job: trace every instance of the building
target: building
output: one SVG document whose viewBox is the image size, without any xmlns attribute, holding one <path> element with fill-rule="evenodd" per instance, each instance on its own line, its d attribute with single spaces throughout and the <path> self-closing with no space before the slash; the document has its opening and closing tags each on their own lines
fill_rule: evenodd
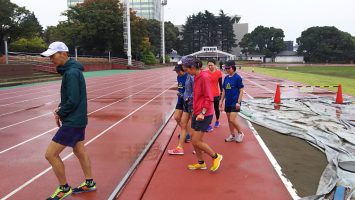
<svg viewBox="0 0 355 200">
<path fill-rule="evenodd" d="M 160 21 L 161 19 L 161 8 L 162 4 L 161 0 L 129 0 L 130 2 L 130 6 L 132 9 L 132 10 L 136 11 L 136 15 L 143 18 L 148 19 L 154 19 Z M 67 0 L 67 2 L 68 8 L 84 2 L 84 0 Z M 124 2 L 127 0 L 124 0 L 120 2 Z"/>
<path fill-rule="evenodd" d="M 304 63 L 304 57 L 297 54 L 297 52 L 293 51 L 282 51 L 278 53 L 275 58 L 275 63 Z"/>
<path fill-rule="evenodd" d="M 232 48 L 231 54 L 235 55 L 236 57 L 240 57 L 241 55 L 241 49 L 238 44 L 242 39 L 244 36 L 244 35 L 248 33 L 248 23 L 235 23 L 233 26 L 234 34 L 236 35 L 235 40 L 236 38 L 236 44 L 239 46 Z"/>
<path fill-rule="evenodd" d="M 216 60 L 235 60 L 235 55 L 225 52 L 218 50 L 217 47 L 201 47 L 203 48 L 199 51 L 191 54 L 188 56 L 193 56 L 198 58 L 201 60 L 215 59 Z"/>
<path fill-rule="evenodd" d="M 293 41 L 284 41 L 285 49 L 287 51 L 293 51 L 294 49 Z"/>
<path fill-rule="evenodd" d="M 161 0 L 130 0 L 130 7 L 135 11 L 137 16 L 147 19 L 154 19 L 160 21 L 161 19 L 161 8 L 162 4 Z"/>
<path fill-rule="evenodd" d="M 67 4 L 68 8 L 76 5 L 80 3 L 83 3 L 85 1 L 83 0 L 67 0 Z"/>
</svg>

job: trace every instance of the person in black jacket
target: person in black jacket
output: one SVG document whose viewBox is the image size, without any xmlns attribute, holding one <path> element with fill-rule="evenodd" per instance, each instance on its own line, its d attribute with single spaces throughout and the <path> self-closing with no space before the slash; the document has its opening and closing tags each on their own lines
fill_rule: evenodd
<svg viewBox="0 0 355 200">
<path fill-rule="evenodd" d="M 87 97 L 85 80 L 82 72 L 84 69 L 80 63 L 68 57 L 68 47 L 62 42 L 54 42 L 49 45 L 49 49 L 41 54 L 41 55 L 49 58 L 57 67 L 57 72 L 62 75 L 62 81 L 60 93 L 61 97 L 61 101 L 58 107 L 54 112 L 54 116 L 59 129 L 53 138 L 47 149 L 45 156 L 46 158 L 52 166 L 54 172 L 59 182 L 59 186 L 53 194 L 53 195 L 46 200 L 60 200 L 72 194 L 92 191 L 96 190 L 96 183 L 93 181 L 90 161 L 84 147 L 85 129 L 88 123 L 87 110 Z M 79 160 L 86 180 L 79 186 L 73 189 L 68 185 L 65 173 L 64 164 L 59 155 L 67 146 L 72 147 L 74 153 Z"/>
</svg>

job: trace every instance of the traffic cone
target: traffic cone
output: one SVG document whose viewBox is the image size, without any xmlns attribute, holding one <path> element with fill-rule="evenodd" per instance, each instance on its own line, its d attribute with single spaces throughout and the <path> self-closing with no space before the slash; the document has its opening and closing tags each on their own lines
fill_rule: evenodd
<svg viewBox="0 0 355 200">
<path fill-rule="evenodd" d="M 343 104 L 343 100 L 342 89 L 341 84 L 338 85 L 338 90 L 336 95 L 336 99 L 335 103 L 338 104 Z"/>
<path fill-rule="evenodd" d="M 274 103 L 276 104 L 280 104 L 281 102 L 280 86 L 279 84 L 278 84 L 277 83 L 276 94 L 275 92 Z"/>
</svg>

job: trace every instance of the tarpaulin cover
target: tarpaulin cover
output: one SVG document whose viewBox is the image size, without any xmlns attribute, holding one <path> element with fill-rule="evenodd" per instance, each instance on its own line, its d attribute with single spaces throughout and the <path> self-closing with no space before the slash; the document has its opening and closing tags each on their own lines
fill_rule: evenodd
<svg viewBox="0 0 355 200">
<path fill-rule="evenodd" d="M 338 163 L 344 161 L 355 161 L 355 104 L 350 103 L 339 105 L 334 103 L 334 99 L 329 99 L 320 98 L 316 99 L 283 99 L 279 109 L 275 109 L 272 99 L 255 99 L 246 101 L 243 105 L 242 112 L 242 116 L 255 123 L 284 134 L 294 136 L 305 140 L 325 153 L 328 161 L 328 164 L 321 177 L 316 195 L 303 198 L 304 199 L 323 199 L 325 195 L 331 192 L 336 185 L 341 185 L 351 189 L 347 199 L 355 199 L 355 173 L 348 172 L 343 170 L 338 167 Z"/>
</svg>

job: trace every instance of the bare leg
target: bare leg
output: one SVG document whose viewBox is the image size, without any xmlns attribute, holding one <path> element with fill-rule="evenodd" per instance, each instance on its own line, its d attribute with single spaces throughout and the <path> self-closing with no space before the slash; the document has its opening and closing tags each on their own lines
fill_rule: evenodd
<svg viewBox="0 0 355 200">
<path fill-rule="evenodd" d="M 82 169 L 85 177 L 85 179 L 92 179 L 92 176 L 91 163 L 87 153 L 86 153 L 84 145 L 84 141 L 80 141 L 74 146 L 73 151 L 76 157 L 78 158 Z"/>
<path fill-rule="evenodd" d="M 187 128 L 190 117 L 190 114 L 186 112 L 183 112 L 182 115 L 180 123 L 181 131 L 179 140 L 178 144 L 179 145 L 177 146 L 182 148 L 184 144 L 185 139 L 187 134 Z"/>
<path fill-rule="evenodd" d="M 196 155 L 199 160 L 203 160 L 202 151 L 203 151 L 212 157 L 216 154 L 215 153 L 210 147 L 207 143 L 203 142 L 203 139 L 204 133 L 200 131 L 194 131 L 192 135 L 192 143 L 196 152 Z"/>
<path fill-rule="evenodd" d="M 228 112 L 226 113 L 229 127 L 230 133 L 232 136 L 234 134 L 234 130 L 235 130 L 234 126 L 231 122 L 230 117 L 231 119 L 231 114 L 232 113 Z"/>
<path fill-rule="evenodd" d="M 231 112 L 228 121 L 238 132 L 239 133 L 241 133 L 241 129 L 239 125 L 236 120 L 237 114 L 237 112 Z"/>
<path fill-rule="evenodd" d="M 59 155 L 65 148 L 66 147 L 53 141 L 51 141 L 51 142 L 49 145 L 45 154 L 45 158 L 49 161 L 58 180 L 60 185 L 64 185 L 68 183 L 67 182 L 65 172 L 65 168 L 64 164 Z"/>
<path fill-rule="evenodd" d="M 180 127 L 180 125 L 182 113 L 184 111 L 177 109 L 175 109 L 174 116 L 174 118 Z"/>
</svg>

